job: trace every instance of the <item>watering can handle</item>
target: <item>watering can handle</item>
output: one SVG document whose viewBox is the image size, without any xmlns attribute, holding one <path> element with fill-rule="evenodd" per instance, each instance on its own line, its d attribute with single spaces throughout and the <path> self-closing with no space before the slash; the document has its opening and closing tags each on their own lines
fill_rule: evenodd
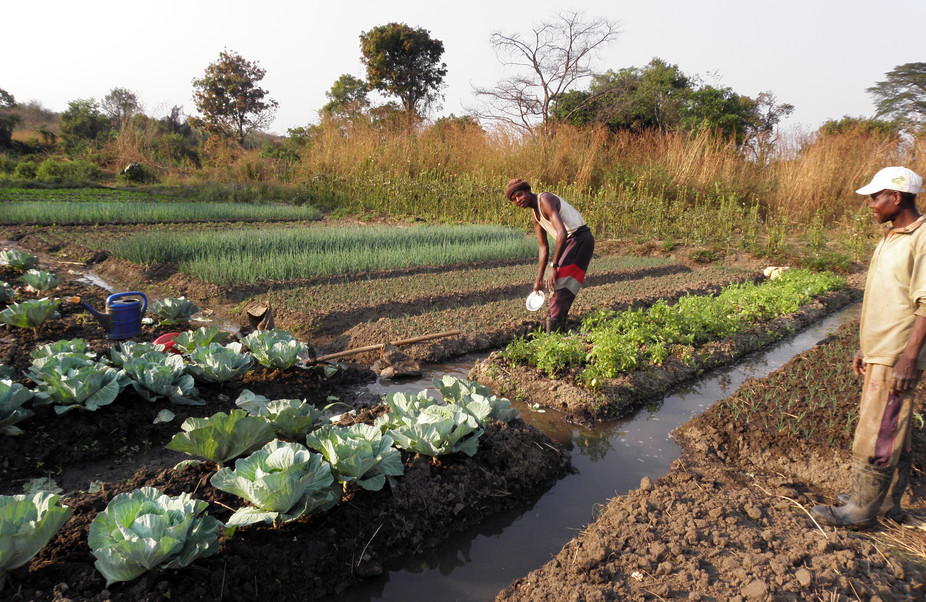
<svg viewBox="0 0 926 602">
<path fill-rule="evenodd" d="M 109 296 L 106 301 L 106 309 L 108 310 L 111 303 L 118 299 L 132 296 L 141 297 L 142 303 L 141 314 L 144 314 L 147 308 L 147 298 L 142 292 L 133 291 L 127 292 L 117 293 Z"/>
</svg>

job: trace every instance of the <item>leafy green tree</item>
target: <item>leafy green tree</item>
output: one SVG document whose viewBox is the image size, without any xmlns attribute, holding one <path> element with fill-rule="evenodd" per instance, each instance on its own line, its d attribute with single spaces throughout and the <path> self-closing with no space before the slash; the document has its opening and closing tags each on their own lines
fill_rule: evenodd
<svg viewBox="0 0 926 602">
<path fill-rule="evenodd" d="M 880 118 L 886 117 L 895 120 L 906 128 L 916 131 L 926 126 L 926 62 L 917 62 L 900 65 L 885 74 L 886 78 L 866 90 L 874 97 L 877 109 L 875 117 Z"/>
<path fill-rule="evenodd" d="M 554 108 L 554 115 L 557 120 L 580 125 L 592 123 L 602 123 L 612 130 L 672 129 L 679 124 L 681 110 L 691 89 L 691 80 L 676 66 L 655 57 L 649 64 L 642 68 L 630 67 L 593 76 L 588 92 L 571 91 L 560 97 Z"/>
<path fill-rule="evenodd" d="M 778 139 L 776 129 L 781 120 L 787 118 L 794 110 L 794 106 L 788 103 L 779 103 L 777 97 L 770 91 L 763 91 L 754 99 L 752 108 L 753 118 L 751 122 L 747 124 L 747 133 L 744 147 L 752 152 L 754 158 L 760 164 L 766 164 Z"/>
<path fill-rule="evenodd" d="M 77 99 L 68 103 L 68 109 L 61 114 L 60 135 L 67 151 L 71 153 L 78 152 L 88 144 L 96 142 L 105 137 L 111 131 L 111 123 L 107 116 L 102 113 L 96 99 Z"/>
<path fill-rule="evenodd" d="M 391 23 L 376 27 L 360 35 L 362 60 L 366 68 L 368 87 L 398 97 L 405 112 L 409 115 L 421 117 L 443 97 L 439 94 L 447 71 L 446 64 L 440 61 L 445 48 L 441 41 L 430 37 L 430 32 L 422 28 L 414 29 L 403 23 Z"/>
<path fill-rule="evenodd" d="M 277 102 L 268 96 L 268 92 L 258 85 L 267 72 L 256 63 L 248 61 L 233 51 L 222 50 L 218 60 L 207 67 L 203 77 L 193 80 L 195 106 L 204 118 L 193 121 L 208 131 L 235 140 L 242 145 L 249 134 L 270 124 L 278 106 Z"/>
<path fill-rule="evenodd" d="M 110 90 L 101 102 L 101 106 L 104 113 L 118 125 L 123 126 L 136 114 L 141 112 L 141 105 L 137 96 L 134 92 L 122 87 L 117 87 Z"/>
<path fill-rule="evenodd" d="M 367 97 L 368 89 L 366 82 L 348 74 L 343 74 L 335 81 L 330 90 L 325 93 L 329 101 L 322 107 L 322 114 L 328 116 L 344 116 L 354 113 L 359 113 L 371 106 Z"/>
<path fill-rule="evenodd" d="M 13 111 L 16 106 L 16 102 L 14 96 L 0 87 L 0 148 L 8 148 L 12 146 L 12 133 L 16 126 L 21 120 L 21 116 Z"/>
<path fill-rule="evenodd" d="M 618 37 L 617 23 L 602 19 L 586 20 L 580 12 L 557 13 L 556 18 L 533 27 L 529 34 L 495 32 L 489 39 L 500 63 L 517 73 L 489 88 L 475 88 L 474 93 L 486 104 L 476 116 L 504 122 L 529 130 L 539 123 L 544 126 L 554 117 L 554 109 L 561 98 L 579 81 L 592 76 L 591 62 L 597 51 Z M 574 112 L 592 102 L 593 98 L 574 95 L 566 101 L 575 105 L 569 111 Z"/>
<path fill-rule="evenodd" d="M 729 87 L 718 88 L 708 85 L 690 93 L 688 101 L 682 112 L 681 126 L 692 131 L 707 128 L 715 131 L 725 138 L 741 145 L 747 138 L 750 128 L 756 126 L 755 101 L 747 96 L 738 95 Z"/>
</svg>

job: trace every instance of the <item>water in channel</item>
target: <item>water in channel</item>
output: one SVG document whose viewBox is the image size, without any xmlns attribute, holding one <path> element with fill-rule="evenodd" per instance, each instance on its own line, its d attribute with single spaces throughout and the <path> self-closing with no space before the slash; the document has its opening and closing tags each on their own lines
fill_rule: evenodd
<svg viewBox="0 0 926 602">
<path fill-rule="evenodd" d="M 637 488 L 645 475 L 655 479 L 667 473 L 672 463 L 681 453 L 670 431 L 734 392 L 747 378 L 762 378 L 860 314 L 859 303 L 830 316 L 790 338 L 721 371 L 714 371 L 706 378 L 640 411 L 630 418 L 602 423 L 589 430 L 564 423 L 554 411 L 534 412 L 523 404 L 516 405 L 524 420 L 545 432 L 553 441 L 572 441 L 572 465 L 579 471 L 560 480 L 530 507 L 515 507 L 480 524 L 477 528 L 456 535 L 440 547 L 407 560 L 401 567 L 351 589 L 336 598 L 344 601 L 387 600 L 438 600 L 479 601 L 492 600 L 498 592 L 514 580 L 541 566 L 596 517 L 596 509 L 611 498 Z M 430 366 L 420 381 L 370 386 L 375 393 L 432 389 L 431 378 L 445 374 L 465 378 L 475 359 L 458 363 Z"/>
</svg>

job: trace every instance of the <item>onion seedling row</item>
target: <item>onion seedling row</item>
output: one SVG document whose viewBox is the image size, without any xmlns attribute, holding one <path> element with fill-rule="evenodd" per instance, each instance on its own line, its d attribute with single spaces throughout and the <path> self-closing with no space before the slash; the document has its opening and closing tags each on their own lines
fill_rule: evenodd
<svg viewBox="0 0 926 602">
<path fill-rule="evenodd" d="M 71 224 L 122 223 L 126 224 L 172 222 L 229 221 L 267 221 L 318 220 L 322 212 L 310 206 L 260 205 L 256 204 L 176 202 L 152 203 L 108 201 L 61 202 L 57 201 L 34 201 L 30 202 L 0 202 L 0 224 Z"/>
</svg>

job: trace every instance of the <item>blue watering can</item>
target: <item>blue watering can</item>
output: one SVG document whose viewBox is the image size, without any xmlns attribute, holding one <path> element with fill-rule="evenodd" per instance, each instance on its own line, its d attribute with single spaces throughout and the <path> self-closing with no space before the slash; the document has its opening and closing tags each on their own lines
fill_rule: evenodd
<svg viewBox="0 0 926 602">
<path fill-rule="evenodd" d="M 112 340 L 118 340 L 130 338 L 141 334 L 141 319 L 147 308 L 147 298 L 142 292 L 123 292 L 110 295 L 106 300 L 105 313 L 99 312 L 78 297 L 70 297 L 69 301 L 83 305 L 100 323 L 109 334 L 108 338 Z"/>
</svg>

